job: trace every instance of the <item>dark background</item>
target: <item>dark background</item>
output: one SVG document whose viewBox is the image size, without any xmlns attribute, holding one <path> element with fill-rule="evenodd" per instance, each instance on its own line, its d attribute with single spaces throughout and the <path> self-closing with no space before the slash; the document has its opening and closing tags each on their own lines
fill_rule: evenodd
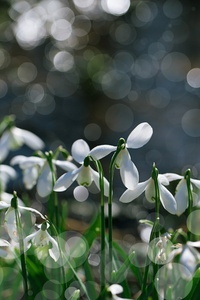
<svg viewBox="0 0 200 300">
<path fill-rule="evenodd" d="M 9 114 L 16 114 L 16 126 L 34 132 L 46 142 L 46 150 L 55 150 L 60 143 L 70 151 L 72 143 L 79 138 L 85 139 L 91 148 L 102 143 L 116 145 L 120 137 L 125 137 L 141 122 L 149 122 L 154 130 L 153 138 L 143 148 L 130 151 L 133 160 L 138 168 L 141 182 L 150 177 L 154 161 L 160 173 L 175 172 L 182 174 L 190 166 L 193 178 L 198 178 L 200 170 L 200 105 L 199 101 L 200 75 L 200 22 L 198 2 L 173 0 L 157 1 L 76 0 L 72 1 L 51 0 L 35 1 L 0 1 L 0 119 Z M 116 186 L 116 195 L 122 193 L 125 189 L 121 183 Z M 104 159 L 106 176 L 107 177 L 109 160 Z M 14 155 L 22 152 L 10 153 L 8 160 Z M 25 149 L 27 155 L 31 155 L 30 150 Z M 116 181 L 120 179 L 116 173 Z"/>
</svg>

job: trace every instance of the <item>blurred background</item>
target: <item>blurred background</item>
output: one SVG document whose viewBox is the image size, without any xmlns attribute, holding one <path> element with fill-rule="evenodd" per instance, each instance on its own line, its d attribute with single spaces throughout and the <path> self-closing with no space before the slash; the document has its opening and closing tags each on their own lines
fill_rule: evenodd
<svg viewBox="0 0 200 300">
<path fill-rule="evenodd" d="M 149 143 L 140 149 L 130 151 L 133 160 L 138 168 L 141 182 L 150 177 L 154 161 L 160 173 L 175 172 L 182 174 L 190 166 L 193 178 L 198 178 L 200 173 L 200 108 L 199 99 L 200 77 L 200 17 L 199 2 L 171 0 L 163 1 L 113 0 L 47 0 L 11 1 L 1 0 L 0 5 L 0 119 L 9 114 L 16 114 L 16 126 L 32 131 L 42 138 L 46 144 L 46 150 L 55 150 L 60 144 L 70 151 L 72 143 L 79 138 L 85 139 L 91 147 L 101 144 L 116 145 L 120 137 L 126 138 L 132 130 L 141 122 L 149 122 L 155 132 Z M 125 189 L 120 181 L 115 193 L 120 195 Z M 108 161 L 104 175 L 108 175 Z"/>
</svg>

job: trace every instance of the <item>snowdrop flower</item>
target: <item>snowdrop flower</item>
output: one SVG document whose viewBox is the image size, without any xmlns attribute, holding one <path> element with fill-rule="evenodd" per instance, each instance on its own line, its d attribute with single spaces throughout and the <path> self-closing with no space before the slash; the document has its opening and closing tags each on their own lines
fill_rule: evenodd
<svg viewBox="0 0 200 300">
<path fill-rule="evenodd" d="M 44 148 L 44 142 L 37 136 L 31 132 L 23 129 L 18 128 L 14 126 L 11 126 L 11 127 L 5 130 L 2 135 L 0 139 L 0 161 L 3 161 L 8 155 L 10 150 L 15 150 L 19 148 L 24 144 L 34 150 L 38 150 Z"/>
<path fill-rule="evenodd" d="M 99 184 L 99 174 L 98 172 L 93 170 L 90 166 L 90 159 L 89 155 L 91 155 L 90 149 L 88 145 L 84 140 L 80 139 L 73 143 L 71 151 L 73 159 L 82 165 L 78 168 L 74 165 L 74 169 L 62 175 L 56 182 L 53 190 L 59 192 L 64 191 L 70 187 L 75 180 L 77 181 L 79 185 L 88 186 L 89 186 L 94 182 L 96 186 L 100 189 Z M 108 196 L 108 186 L 109 186 L 108 182 L 104 177 L 104 192 L 105 196 Z"/>
<path fill-rule="evenodd" d="M 177 210 L 176 214 L 179 216 L 187 209 L 188 205 L 188 194 L 187 183 L 185 177 L 177 174 L 171 173 L 165 173 L 164 175 L 169 181 L 180 180 L 176 187 L 175 198 L 177 205 Z M 199 190 L 200 188 L 200 180 L 190 178 L 191 186 L 191 192 L 193 189 L 192 184 L 196 186 Z M 198 196 L 194 193 L 192 191 L 194 201 L 194 205 L 196 201 L 197 203 L 197 200 Z"/>
<path fill-rule="evenodd" d="M 120 139 L 119 142 L 120 151 L 116 159 L 115 164 L 116 168 L 119 168 L 122 181 L 125 186 L 130 189 L 134 189 L 137 184 L 138 184 L 139 180 L 139 176 L 138 171 L 135 165 L 132 161 L 129 153 L 127 148 L 135 149 L 139 148 L 145 145 L 150 139 L 153 133 L 153 128 L 147 123 L 145 122 L 138 125 L 129 135 L 126 141 L 124 139 Z M 117 150 L 116 146 L 105 145 L 101 145 L 94 148 L 90 151 L 90 155 L 95 159 L 98 160 L 112 152 Z"/>
<path fill-rule="evenodd" d="M 150 202 L 154 202 L 155 194 L 155 190 L 154 181 L 152 177 L 147 180 L 138 184 L 135 188 L 134 190 L 128 189 L 124 192 L 120 198 L 120 201 L 124 203 L 128 203 L 134 200 L 138 197 L 144 192 L 145 192 L 145 196 L 148 201 Z M 160 200 L 163 206 L 168 212 L 172 214 L 176 214 L 177 209 L 177 205 L 174 197 L 173 196 L 167 189 L 164 185 L 168 185 L 169 181 L 166 176 L 159 174 L 158 177 L 158 184 L 160 195 Z"/>
<path fill-rule="evenodd" d="M 107 290 L 111 295 L 112 296 L 107 296 L 106 299 L 107 300 L 111 299 L 116 300 L 129 300 L 126 298 L 122 298 L 118 296 L 117 295 L 122 293 L 123 291 L 123 287 L 121 285 L 117 284 L 113 284 L 107 288 Z"/>
<path fill-rule="evenodd" d="M 54 238 L 50 236 L 50 235 L 47 230 L 49 228 L 49 224 L 48 224 L 45 222 L 39 225 L 38 224 L 39 230 L 31 234 L 24 239 L 25 250 L 28 246 L 28 243 L 29 245 L 31 240 L 32 242 L 32 243 L 36 248 L 37 253 L 41 259 L 42 258 L 44 257 L 46 253 L 45 253 L 48 249 L 49 255 L 54 259 L 52 260 L 56 261 L 58 260 L 60 255 L 59 250 L 58 244 Z M 50 242 L 52 244 L 52 248 L 49 248 L 50 244 L 49 246 Z"/>
<path fill-rule="evenodd" d="M 18 229 L 17 231 L 15 212 L 15 208 L 11 206 L 11 201 L 10 199 L 10 203 L 4 201 L 0 201 L 0 210 L 5 209 L 7 209 L 5 213 L 4 224 L 7 230 L 8 234 L 13 241 L 17 243 L 19 242 Z M 46 220 L 46 219 L 40 212 L 35 209 L 32 208 L 19 205 L 18 204 L 19 212 L 20 215 L 20 211 L 30 211 L 30 212 L 35 214 L 41 218 L 41 219 Z"/>
<path fill-rule="evenodd" d="M 46 158 L 37 157 L 35 156 L 28 157 L 21 155 L 19 155 L 14 157 L 11 161 L 11 165 L 15 165 L 18 164 L 19 166 L 23 171 L 23 180 L 24 184 L 27 189 L 32 189 L 36 184 L 36 188 L 38 193 L 41 197 L 45 197 L 51 193 L 52 191 L 52 173 L 48 162 Z M 72 163 L 68 161 L 61 161 L 53 159 L 52 158 L 52 163 L 54 168 L 57 166 L 59 166 L 65 170 L 72 170 L 76 168 L 76 166 Z"/>
<path fill-rule="evenodd" d="M 180 263 L 186 267 L 193 275 L 198 267 L 196 266 L 200 264 L 200 255 L 196 248 L 200 248 L 200 241 L 197 241 L 193 242 L 189 241 L 186 243 L 187 244 L 182 246 L 182 252 L 180 258 Z"/>
<path fill-rule="evenodd" d="M 7 184 L 8 183 L 10 179 L 15 179 L 17 175 L 16 171 L 11 167 L 3 164 L 1 164 L 0 167 L 0 182 L 1 190 L 5 191 Z"/>
</svg>

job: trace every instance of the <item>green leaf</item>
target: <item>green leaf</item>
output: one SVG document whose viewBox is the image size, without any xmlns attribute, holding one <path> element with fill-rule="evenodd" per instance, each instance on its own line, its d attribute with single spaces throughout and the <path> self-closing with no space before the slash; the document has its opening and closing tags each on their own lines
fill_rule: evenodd
<svg viewBox="0 0 200 300">
<path fill-rule="evenodd" d="M 191 288 L 191 284 L 192 284 L 192 288 L 189 293 L 184 299 L 187 300 L 199 300 L 200 283 L 200 268 L 198 268 L 195 273 L 191 281 L 188 282 L 185 288 L 185 291 L 187 295 L 187 290 Z"/>
<path fill-rule="evenodd" d="M 76 300 L 80 299 L 80 290 L 78 290 L 74 291 L 74 292 L 70 298 L 69 300 Z"/>
</svg>

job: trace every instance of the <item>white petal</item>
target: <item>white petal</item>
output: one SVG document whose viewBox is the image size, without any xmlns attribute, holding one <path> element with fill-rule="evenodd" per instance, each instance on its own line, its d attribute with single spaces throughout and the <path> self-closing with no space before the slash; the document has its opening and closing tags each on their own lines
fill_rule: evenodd
<svg viewBox="0 0 200 300">
<path fill-rule="evenodd" d="M 177 208 L 176 202 L 174 197 L 173 196 L 163 185 L 158 183 L 160 192 L 160 200 L 163 206 L 168 212 L 172 214 L 176 214 Z"/>
<path fill-rule="evenodd" d="M 112 285 L 108 287 L 108 290 L 113 294 L 111 295 L 116 295 L 122 293 L 123 291 L 123 289 L 121 285 L 117 284 L 112 284 Z"/>
<path fill-rule="evenodd" d="M 149 183 L 149 178 L 147 181 L 139 183 L 138 184 L 133 190 L 127 189 L 121 196 L 119 200 L 119 201 L 124 203 L 128 203 L 134 200 L 140 196 L 145 190 Z"/>
<path fill-rule="evenodd" d="M 77 178 L 77 181 L 79 185 L 83 185 L 90 186 L 92 182 L 93 178 L 92 177 L 92 171 L 91 173 L 92 168 L 90 166 L 86 167 L 85 166 L 81 166 L 79 170 L 80 170 Z"/>
<path fill-rule="evenodd" d="M 2 200 L 0 202 L 0 210 L 3 209 L 11 207 L 10 206 L 10 204 Z"/>
<path fill-rule="evenodd" d="M 134 189 L 138 183 L 139 181 L 139 174 L 137 169 L 133 162 L 131 160 L 127 150 L 126 149 L 121 151 L 123 151 L 122 161 L 121 162 L 120 169 L 120 173 L 122 180 L 122 181 L 127 188 L 130 189 Z"/>
<path fill-rule="evenodd" d="M 36 135 L 29 131 L 15 127 L 14 127 L 12 132 L 18 137 L 20 137 L 22 138 L 24 143 L 32 149 L 34 150 L 38 150 L 43 149 L 45 145 L 43 141 Z"/>
<path fill-rule="evenodd" d="M 158 181 L 163 184 L 165 185 L 169 185 L 169 180 L 166 175 L 165 177 L 165 174 L 158 174 Z"/>
<path fill-rule="evenodd" d="M 12 168 L 12 167 L 5 165 L 1 164 L 3 165 L 0 165 L 0 175 L 3 174 L 5 174 L 9 176 L 9 177 L 14 179 L 15 177 L 16 179 L 17 174 L 15 170 L 15 169 Z"/>
<path fill-rule="evenodd" d="M 31 246 L 30 241 L 32 239 L 36 236 L 37 236 L 39 231 L 37 231 L 33 233 L 24 238 L 24 250 L 27 251 L 30 247 Z"/>
<path fill-rule="evenodd" d="M 77 166 L 73 163 L 69 161 L 63 161 L 57 160 L 53 160 L 53 163 L 57 166 L 58 166 L 64 170 L 69 172 L 70 171 L 77 169 Z"/>
<path fill-rule="evenodd" d="M 45 164 L 46 161 L 47 160 L 39 157 L 32 156 L 28 157 L 21 155 L 17 155 L 19 156 L 16 156 L 12 159 L 10 163 L 11 163 L 11 165 L 19 164 L 19 166 L 21 169 L 25 169 L 31 167 L 35 165 L 37 165 L 41 167 Z"/>
<path fill-rule="evenodd" d="M 199 190 L 200 188 L 200 180 L 194 179 L 190 179 L 191 183 L 193 183 Z"/>
<path fill-rule="evenodd" d="M 32 189 L 32 188 L 36 183 L 38 176 L 38 171 L 37 167 L 30 167 L 26 169 L 25 169 L 23 173 L 23 180 L 24 184 L 27 189 Z"/>
<path fill-rule="evenodd" d="M 188 205 L 188 201 L 187 196 L 188 192 L 187 191 L 187 187 L 185 179 L 182 179 L 179 183 L 176 188 L 177 191 L 175 195 L 175 199 L 177 204 L 177 209 L 176 214 L 179 216 L 187 209 Z"/>
<path fill-rule="evenodd" d="M 139 148 L 146 144 L 150 139 L 153 133 L 153 129 L 152 128 L 148 123 L 144 122 L 144 123 L 139 124 L 130 134 L 127 139 L 127 143 L 126 143 L 128 148 L 132 148 L 134 149 Z"/>
<path fill-rule="evenodd" d="M 2 160 L 6 159 L 7 155 L 9 154 L 10 148 L 9 143 L 10 135 L 9 131 L 5 131 L 2 136 L 0 140 L 0 161 L 4 161 Z"/>
<path fill-rule="evenodd" d="M 196 242 L 189 241 L 188 240 L 187 245 L 194 247 L 200 248 L 200 241 L 194 241 Z"/>
<path fill-rule="evenodd" d="M 37 191 L 40 197 L 45 197 L 51 193 L 53 188 L 52 185 L 52 174 L 49 165 L 46 165 L 44 169 L 38 179 L 37 186 Z"/>
<path fill-rule="evenodd" d="M 78 139 L 78 140 L 74 142 L 72 146 L 71 151 L 73 157 L 78 163 L 82 164 L 86 156 L 88 156 L 88 155 L 90 151 L 90 149 L 87 143 L 82 139 Z"/>
<path fill-rule="evenodd" d="M 19 238 L 18 239 L 18 234 L 16 225 L 15 210 L 14 208 L 10 207 L 9 208 L 5 214 L 5 220 L 4 218 L 5 225 L 7 229 L 9 235 L 11 239 L 12 239 L 16 242 L 18 242 Z"/>
<path fill-rule="evenodd" d="M 92 177 L 95 183 L 99 190 L 100 190 L 99 179 L 99 173 L 95 171 L 92 169 L 91 168 L 92 176 Z M 104 177 L 104 194 L 107 198 L 109 194 L 109 184 L 108 180 Z"/>
<path fill-rule="evenodd" d="M 147 200 L 148 201 L 152 203 L 155 203 L 155 184 L 153 179 L 151 178 L 150 177 L 148 185 L 145 191 L 145 196 Z"/>
<path fill-rule="evenodd" d="M 117 147 L 116 146 L 106 145 L 99 145 L 101 146 L 97 146 L 92 149 L 89 153 L 89 155 L 93 157 L 93 159 L 98 160 L 99 160 L 104 157 L 111 153 L 111 152 L 116 151 Z"/>
<path fill-rule="evenodd" d="M 80 167 L 79 169 L 71 171 L 62 175 L 56 182 L 54 186 L 53 190 L 59 192 L 64 191 L 74 182 L 77 177 L 80 170 Z"/>
<path fill-rule="evenodd" d="M 13 197 L 13 194 L 8 193 L 4 192 L 2 192 L 0 196 L 1 201 L 3 201 L 7 203 L 10 207 L 11 204 L 11 201 Z M 17 196 L 18 203 L 19 205 L 24 206 L 24 204 L 22 200 L 18 197 Z M 1 202 L 0 203 L 1 205 Z"/>
<path fill-rule="evenodd" d="M 48 232 L 46 230 L 46 233 L 48 241 L 50 241 L 52 245 L 52 247 L 53 248 L 49 249 L 49 252 L 50 256 L 55 260 L 53 261 L 57 261 L 59 258 L 60 254 L 58 244 L 54 238 L 50 236 Z"/>
<path fill-rule="evenodd" d="M 162 174 L 167 177 L 167 178 L 170 182 L 175 180 L 179 180 L 183 178 L 183 176 L 173 173 L 164 173 L 166 174 Z"/>
</svg>

